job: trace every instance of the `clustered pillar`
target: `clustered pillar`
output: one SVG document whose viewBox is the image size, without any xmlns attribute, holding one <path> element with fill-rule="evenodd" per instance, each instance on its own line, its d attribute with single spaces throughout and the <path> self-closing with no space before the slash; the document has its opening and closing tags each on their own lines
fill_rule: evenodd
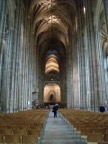
<svg viewBox="0 0 108 144">
<path fill-rule="evenodd" d="M 35 54 L 33 55 L 35 47 L 32 44 L 32 39 L 33 37 L 31 31 L 31 20 L 28 16 L 28 6 L 27 2 L 25 6 L 22 0 L 13 0 L 9 1 L 5 0 L 6 1 L 2 0 L 3 1 L 0 1 L 0 51 L 0 107 L 2 112 L 6 113 L 10 113 L 25 110 L 31 109 L 32 107 L 32 93 L 34 85 L 36 86 L 35 81 L 36 81 L 34 76 L 34 80 L 33 78 L 34 74 L 33 71 L 36 67 L 34 60 L 36 59 L 36 55 Z M 13 7 L 8 7 L 11 6 Z"/>
<path fill-rule="evenodd" d="M 105 78 L 104 80 L 105 75 L 102 63 L 103 62 L 102 57 L 102 48 L 103 47 L 98 44 L 101 43 L 101 39 L 102 38 L 98 37 L 98 42 L 96 36 L 99 32 L 99 28 L 97 34 L 96 27 L 94 24 L 93 9 L 92 1 L 90 0 L 86 0 L 88 1 L 83 1 L 81 5 L 80 0 L 78 3 L 78 9 L 77 14 L 75 18 L 76 24 L 74 31 L 74 35 L 70 36 L 71 40 L 68 52 L 67 63 L 67 100 L 68 108 L 77 108 L 90 110 L 94 111 L 98 111 L 100 105 L 105 103 L 105 97 L 106 93 L 105 88 Z M 104 0 L 104 4 L 108 5 L 107 0 Z M 106 14 L 107 16 L 107 12 L 106 10 Z"/>
</svg>

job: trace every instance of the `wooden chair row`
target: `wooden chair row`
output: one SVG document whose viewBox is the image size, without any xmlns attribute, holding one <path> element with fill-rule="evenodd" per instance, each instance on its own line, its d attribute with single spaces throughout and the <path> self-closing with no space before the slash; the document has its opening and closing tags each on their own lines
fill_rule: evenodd
<svg viewBox="0 0 108 144">
<path fill-rule="evenodd" d="M 21 136 L 17 135 L 11 136 L 13 135 L 3 135 L 5 136 L 0 136 L 0 143 L 7 144 L 5 143 L 10 143 L 13 144 L 11 143 L 17 144 L 28 143 L 31 144 L 29 143 L 36 144 L 38 143 L 38 138 L 34 135 L 25 135 Z"/>
<path fill-rule="evenodd" d="M 108 114 L 103 114 L 98 112 L 98 113 L 79 110 L 59 110 L 59 111 L 63 116 L 66 119 L 72 124 L 77 131 L 79 131 L 82 136 L 86 136 L 88 142 L 103 142 L 107 143 L 108 141 Z"/>
<path fill-rule="evenodd" d="M 40 136 L 44 123 L 45 120 L 48 114 L 48 110 L 29 110 L 31 111 L 17 112 L 19 113 L 9 114 L 0 114 L 0 143 L 6 144 L 7 143 L 21 144 L 26 143 L 24 144 L 29 143 L 36 144 L 38 143 L 38 139 Z"/>
<path fill-rule="evenodd" d="M 104 134 L 104 135 L 101 133 L 94 133 L 96 134 L 92 133 L 88 133 L 87 136 L 87 141 L 90 142 L 108 142 L 108 134 Z"/>
<path fill-rule="evenodd" d="M 82 128 L 78 131 L 80 131 L 81 135 L 87 135 L 89 133 L 97 133 L 108 134 L 108 129 L 104 128 Z"/>
<path fill-rule="evenodd" d="M 0 135 L 35 135 L 40 136 L 41 130 L 42 129 L 24 129 L 22 130 L 0 130 Z"/>
</svg>

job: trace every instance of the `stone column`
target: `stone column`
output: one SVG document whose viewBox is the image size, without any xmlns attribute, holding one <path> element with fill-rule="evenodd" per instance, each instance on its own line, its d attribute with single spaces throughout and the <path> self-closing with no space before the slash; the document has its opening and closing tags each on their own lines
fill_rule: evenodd
<svg viewBox="0 0 108 144">
<path fill-rule="evenodd" d="M 80 102 L 80 108 L 82 108 L 83 109 L 85 104 L 84 99 L 84 95 L 85 97 L 84 92 L 84 82 L 83 84 L 84 77 L 84 73 L 83 75 L 84 69 L 84 59 L 83 44 L 83 28 L 84 30 L 83 23 L 83 19 L 82 21 L 83 18 L 82 16 L 83 14 L 82 8 L 79 3 L 78 8 L 79 6 L 78 15 L 78 27 L 77 31 L 78 35 L 77 33 L 78 37 L 77 36 L 78 47 L 78 58 L 79 62 L 78 60 L 79 65 L 78 63 L 79 69 L 79 74 L 80 86 L 79 91 L 80 89 L 80 98 L 79 96 Z"/>
<path fill-rule="evenodd" d="M 84 79 L 85 82 L 85 109 L 89 109 L 90 107 L 90 99 L 91 101 L 90 96 L 90 83 L 89 70 L 90 72 L 89 65 L 89 49 L 87 44 L 88 40 L 87 35 L 87 21 L 86 10 L 86 6 L 85 8 L 85 13 L 83 10 L 84 20 L 84 31 L 83 29 L 84 35 L 84 39 L 83 37 L 84 43 L 84 61 L 85 65 L 84 70 L 85 68 L 84 77 L 85 81 Z"/>
<path fill-rule="evenodd" d="M 66 65 L 67 67 L 66 68 L 67 72 L 66 70 L 67 78 L 67 84 L 66 82 L 67 88 L 67 108 L 71 108 L 72 106 L 73 99 L 72 92 L 73 87 L 72 86 L 72 82 L 73 82 L 72 78 L 72 74 L 71 69 L 72 65 L 71 56 L 72 58 L 71 51 L 71 46 L 68 46 L 67 51 L 66 60 L 67 58 Z"/>
<path fill-rule="evenodd" d="M 67 104 L 67 95 L 68 97 L 66 89 L 66 83 L 67 85 L 68 81 L 66 81 L 66 57 L 65 55 L 62 59 L 61 57 L 61 63 L 63 63 L 58 66 L 60 66 L 59 69 L 60 67 L 60 72 L 61 72 L 63 73 L 59 74 L 60 80 L 59 79 L 60 83 L 60 88 L 61 102 L 64 106 L 65 105 Z"/>
<path fill-rule="evenodd" d="M 77 37 L 77 48 L 76 55 L 77 53 L 76 57 L 78 60 L 78 71 L 77 69 L 78 76 L 76 76 L 76 80 L 79 81 L 79 91 L 80 97 L 79 95 L 80 103 L 80 108 L 83 109 L 87 109 L 87 86 L 86 71 L 87 63 L 86 59 L 87 61 L 86 56 L 87 54 L 86 49 L 87 51 L 85 40 L 85 34 L 86 36 L 85 27 L 85 15 L 83 9 L 83 5 L 79 4 L 78 15 L 78 20 L 77 18 L 78 22 Z M 76 62 L 77 64 L 77 61 Z"/>
<path fill-rule="evenodd" d="M 9 32 L 7 38 L 7 42 L 4 54 L 4 62 L 2 72 L 3 72 L 2 75 L 2 81 L 1 90 L 2 94 L 1 92 L 2 104 L 2 110 L 3 112 L 7 112 L 8 114 L 9 110 L 9 106 L 10 95 L 11 93 L 9 92 L 11 92 L 10 88 L 11 76 L 11 62 L 12 46 L 12 42 L 13 41 L 9 40 L 13 38 L 13 31 L 11 27 L 9 30 Z"/>
<path fill-rule="evenodd" d="M 2 0 L 0 2 L 0 57 L 2 54 L 2 46 L 3 42 L 4 30 L 6 18 L 7 4 L 7 0 L 4 1 Z M 0 62 L 1 62 L 1 61 L 0 60 Z"/>
<path fill-rule="evenodd" d="M 32 93 L 33 87 L 32 83 L 34 82 L 32 82 L 33 78 L 32 80 L 33 72 L 32 74 L 33 68 L 33 58 L 34 56 L 32 55 L 33 53 L 32 49 L 33 51 L 32 37 L 33 39 L 32 34 L 32 21 L 28 15 L 28 12 L 29 6 L 27 2 L 26 5 L 24 13 L 24 18 L 23 16 L 24 24 L 23 22 L 24 28 L 24 32 L 23 47 L 23 54 L 22 58 L 23 56 L 22 62 L 23 60 L 23 71 L 22 69 L 23 77 L 23 85 L 22 96 L 23 94 L 22 101 L 22 109 L 24 110 L 31 109 L 32 107 Z"/>
<path fill-rule="evenodd" d="M 4 37 L 5 27 L 6 22 L 5 24 L 6 18 L 7 4 L 7 0 L 4 1 L 2 0 L 0 2 L 0 95 L 1 95 L 0 102 L 0 108 L 2 104 L 2 93 L 1 93 L 2 91 L 2 86 L 1 88 L 2 82 L 1 84 L 2 80 L 3 76 L 2 78 L 3 67 L 3 59 L 4 55 L 5 43 L 3 42 L 7 42 L 3 40 Z"/>
<path fill-rule="evenodd" d="M 103 0 L 104 8 L 106 21 L 107 29 L 107 42 L 108 40 L 108 0 Z"/>
<path fill-rule="evenodd" d="M 11 73 L 11 88 L 10 103 L 10 112 L 16 112 L 18 109 L 18 105 L 19 99 L 18 101 L 19 86 L 18 79 L 19 79 L 18 75 L 19 71 L 19 57 L 20 57 L 19 55 L 20 51 L 19 53 L 20 49 L 20 39 L 21 33 L 20 26 L 21 18 L 20 20 L 21 9 L 20 7 L 21 1 L 18 1 L 16 4 L 16 8 L 17 6 L 15 13 L 14 29 L 13 40 L 12 53 L 11 60 L 12 58 L 11 68 L 12 72 Z"/>
<path fill-rule="evenodd" d="M 33 32 L 31 32 L 31 44 L 30 44 L 31 45 L 31 65 L 33 66 L 31 68 L 32 69 L 32 73 L 31 73 L 31 81 L 32 81 L 32 84 L 31 84 L 31 92 L 35 92 L 36 88 L 37 85 L 36 85 L 36 76 L 38 75 L 36 74 L 36 47 L 35 47 L 35 37 Z M 32 24 L 31 24 L 31 27 L 32 27 Z M 31 22 L 32 23 L 32 21 Z M 32 29 L 32 28 L 31 28 Z"/>
<path fill-rule="evenodd" d="M 79 82 L 79 42 L 78 40 L 77 42 L 78 38 L 76 34 L 72 37 L 72 53 L 71 51 L 72 57 L 71 55 L 72 60 L 70 61 L 72 61 L 71 68 L 72 82 L 72 87 L 71 91 L 72 95 L 72 107 L 75 108 L 79 108 L 80 106 L 80 92 L 79 85 L 80 87 Z"/>
<path fill-rule="evenodd" d="M 15 25 L 14 21 L 11 16 L 11 13 L 8 13 L 8 21 L 5 23 L 9 26 L 7 27 L 8 29 L 8 34 L 6 40 L 6 46 L 4 54 L 4 62 L 3 69 L 2 82 L 3 80 L 2 87 L 2 96 L 1 94 L 2 100 L 2 111 L 4 112 L 8 112 L 6 113 L 10 112 L 10 108 L 11 108 L 13 113 L 13 102 L 14 104 L 13 98 L 11 94 L 12 90 L 12 75 L 13 77 L 12 72 L 13 72 L 12 69 L 12 63 L 14 62 L 13 57 L 13 47 L 15 50 L 14 44 L 15 40 L 14 42 L 15 38 L 14 40 L 15 36 L 14 38 L 15 31 L 14 30 L 15 26 L 14 23 Z M 12 9 L 13 14 L 14 13 L 14 9 Z"/>
<path fill-rule="evenodd" d="M 96 57 L 97 59 L 96 46 L 95 48 L 96 44 L 94 43 L 96 43 L 95 34 L 93 22 L 93 18 L 92 11 L 93 10 L 92 3 L 90 0 L 86 1 L 85 2 L 86 6 L 87 22 L 86 20 L 87 24 L 87 32 L 88 44 L 89 64 L 89 69 L 90 85 L 90 109 L 94 111 L 97 111 L 99 103 L 98 87 L 97 71 L 96 66 Z"/>
<path fill-rule="evenodd" d="M 32 40 L 31 35 L 32 37 L 31 30 L 31 26 L 32 28 L 31 21 L 31 20 L 28 16 L 28 42 L 29 40 L 28 49 L 28 92 L 27 96 L 28 94 L 27 99 L 28 102 L 27 109 L 31 109 L 32 107 L 32 67 L 33 69 L 32 62 L 32 56 L 33 58 L 32 51 L 32 47 L 31 42 Z"/>
<path fill-rule="evenodd" d="M 107 0 L 103 0 L 103 4 L 104 4 L 104 12 L 105 12 L 106 26 L 107 27 L 107 34 L 106 37 L 107 37 L 107 42 L 108 42 L 108 1 Z M 106 89 L 105 89 L 105 101 L 107 100 L 107 103 L 108 103 L 108 89 L 107 88 L 108 87 L 108 84 L 105 86 L 106 87 Z M 106 60 L 106 62 L 108 66 L 108 60 Z M 107 78 L 108 78 L 108 71 L 107 71 Z M 104 76 L 105 76 L 105 73 L 104 73 Z M 108 56 L 107 56 L 108 57 Z M 107 58 L 108 59 L 108 58 Z M 105 78 L 105 77 L 104 78 Z"/>
</svg>

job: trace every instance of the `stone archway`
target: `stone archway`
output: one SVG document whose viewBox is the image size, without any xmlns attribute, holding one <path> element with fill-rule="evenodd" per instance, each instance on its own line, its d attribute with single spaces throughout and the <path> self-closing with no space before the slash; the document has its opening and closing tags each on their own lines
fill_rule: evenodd
<svg viewBox="0 0 108 144">
<path fill-rule="evenodd" d="M 44 103 L 48 103 L 55 102 L 60 103 L 61 101 L 61 95 L 60 86 L 57 84 L 47 84 L 46 86 L 45 84 L 44 91 L 44 95 L 43 99 Z"/>
</svg>

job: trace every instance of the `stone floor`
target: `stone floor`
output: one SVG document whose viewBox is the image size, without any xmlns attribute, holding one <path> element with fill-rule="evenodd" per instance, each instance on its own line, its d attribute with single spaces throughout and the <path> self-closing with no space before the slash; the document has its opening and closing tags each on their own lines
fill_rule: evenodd
<svg viewBox="0 0 108 144">
<path fill-rule="evenodd" d="M 45 129 L 44 127 L 44 132 L 43 132 L 41 137 L 40 140 L 39 144 L 87 144 L 87 143 L 86 139 L 81 138 L 81 137 L 74 129 L 61 115 L 61 114 L 58 113 L 57 119 L 56 117 L 55 119 L 51 110 L 49 113 L 49 114 L 48 118 L 46 122 Z"/>
</svg>

